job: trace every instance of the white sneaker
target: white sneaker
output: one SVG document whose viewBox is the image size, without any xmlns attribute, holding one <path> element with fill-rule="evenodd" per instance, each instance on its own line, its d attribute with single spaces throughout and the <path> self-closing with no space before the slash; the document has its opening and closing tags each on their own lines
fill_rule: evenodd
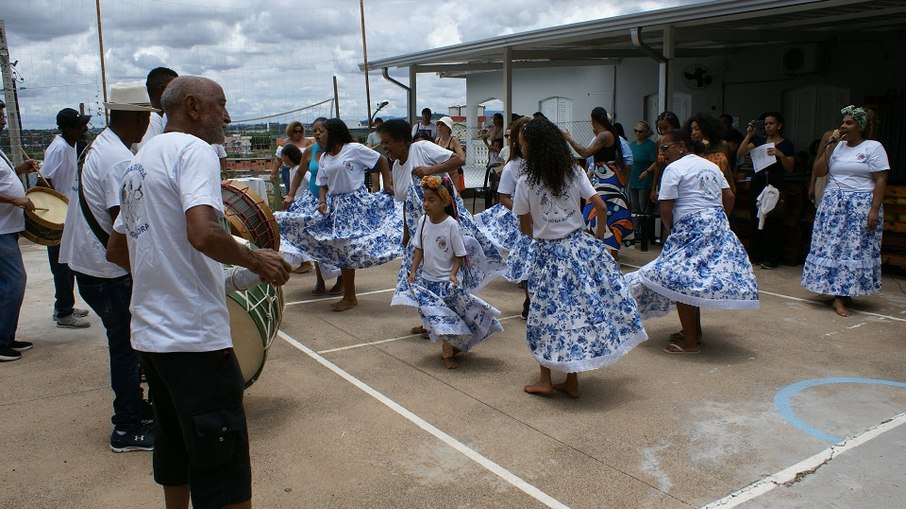
<svg viewBox="0 0 906 509">
<path fill-rule="evenodd" d="M 86 320 L 77 316 L 74 313 L 66 317 L 57 317 L 56 321 L 57 323 L 57 327 L 64 328 L 86 328 L 90 326 L 90 323 Z"/>
</svg>

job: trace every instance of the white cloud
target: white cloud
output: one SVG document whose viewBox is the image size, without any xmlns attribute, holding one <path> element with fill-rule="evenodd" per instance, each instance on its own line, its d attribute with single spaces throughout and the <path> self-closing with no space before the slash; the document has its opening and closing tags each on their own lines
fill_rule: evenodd
<svg viewBox="0 0 906 509">
<path fill-rule="evenodd" d="M 253 2 L 234 0 L 131 0 L 101 2 L 108 86 L 118 81 L 143 81 L 149 69 L 159 66 L 169 66 L 181 74 L 202 74 L 220 82 L 226 90 L 232 117 L 240 119 L 295 109 L 333 96 L 332 75 L 339 77 L 341 112 L 345 119 L 366 118 L 364 77 L 357 67 L 363 58 L 358 0 L 313 3 L 288 0 Z M 461 0 L 453 3 L 424 0 L 365 0 L 368 49 L 370 60 L 523 31 L 687 3 L 696 0 L 628 1 L 546 0 Z M 20 83 L 19 99 L 25 128 L 51 127 L 57 110 L 84 103 L 97 110 L 101 101 L 100 69 L 94 1 L 68 2 L 32 0 L 12 3 L 4 12 L 11 54 L 24 81 Z M 419 108 L 426 106 L 438 111 L 465 101 L 465 80 L 442 80 L 430 75 L 419 75 Z M 372 102 L 391 101 L 381 114 L 405 115 L 405 93 L 373 71 L 370 76 Z M 403 83 L 409 82 L 405 70 L 391 70 L 391 75 Z M 324 108 L 311 112 L 311 116 L 330 113 Z"/>
</svg>

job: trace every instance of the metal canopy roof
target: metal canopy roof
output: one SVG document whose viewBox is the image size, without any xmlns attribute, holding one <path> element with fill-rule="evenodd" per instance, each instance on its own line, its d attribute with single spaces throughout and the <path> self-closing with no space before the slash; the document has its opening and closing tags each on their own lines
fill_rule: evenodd
<svg viewBox="0 0 906 509">
<path fill-rule="evenodd" d="M 369 68 L 413 67 L 416 72 L 434 72 L 459 75 L 502 68 L 505 51 L 509 51 L 514 67 L 523 67 L 595 64 L 603 60 L 653 55 L 632 43 L 632 33 L 636 31 L 643 44 L 658 54 L 662 53 L 665 27 L 673 27 L 674 57 L 714 55 L 733 52 L 735 48 L 769 43 L 774 44 L 866 40 L 902 39 L 906 33 L 906 0 L 719 0 L 536 30 L 413 53 L 369 62 Z"/>
</svg>

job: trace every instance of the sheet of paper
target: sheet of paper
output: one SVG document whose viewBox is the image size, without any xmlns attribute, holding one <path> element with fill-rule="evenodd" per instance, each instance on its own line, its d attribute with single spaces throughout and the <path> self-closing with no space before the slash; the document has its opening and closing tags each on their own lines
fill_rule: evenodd
<svg viewBox="0 0 906 509">
<path fill-rule="evenodd" d="M 755 172 L 757 173 L 761 171 L 765 168 L 777 162 L 776 156 L 771 156 L 767 154 L 767 150 L 776 146 L 772 143 L 767 143 L 753 149 L 749 152 Z"/>
</svg>

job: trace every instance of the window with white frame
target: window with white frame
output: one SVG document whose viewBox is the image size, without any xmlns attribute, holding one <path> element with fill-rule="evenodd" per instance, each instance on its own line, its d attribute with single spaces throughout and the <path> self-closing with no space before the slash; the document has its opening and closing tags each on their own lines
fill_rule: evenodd
<svg viewBox="0 0 906 509">
<path fill-rule="evenodd" d="M 570 98 L 555 96 L 540 101 L 540 106 L 539 110 L 551 121 L 557 124 L 572 123 L 573 102 Z"/>
</svg>

